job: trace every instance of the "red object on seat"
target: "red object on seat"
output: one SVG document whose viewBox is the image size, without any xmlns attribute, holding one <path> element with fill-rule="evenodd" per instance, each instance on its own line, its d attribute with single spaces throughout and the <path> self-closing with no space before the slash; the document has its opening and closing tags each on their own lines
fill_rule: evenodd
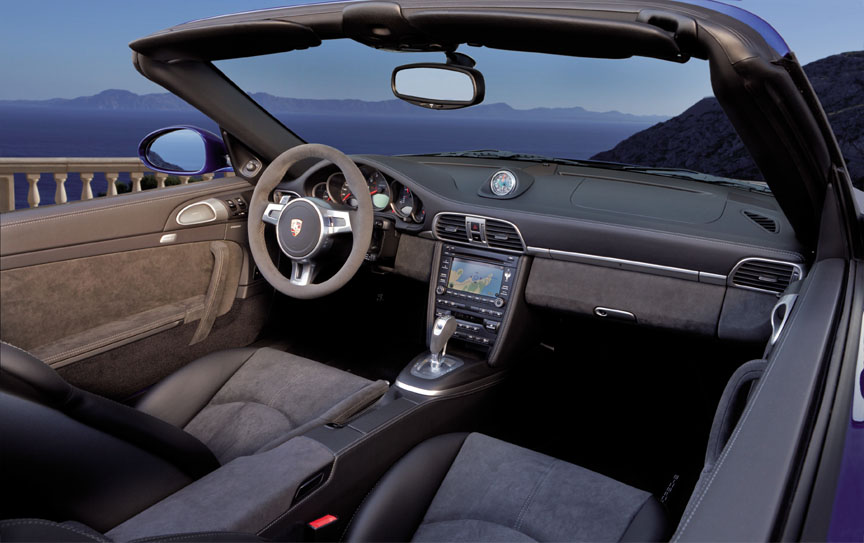
<svg viewBox="0 0 864 543">
<path fill-rule="evenodd" d="M 309 523 L 308 522 L 308 526 L 315 530 L 322 528 L 338 520 L 337 516 L 330 515 L 326 515 Z"/>
</svg>

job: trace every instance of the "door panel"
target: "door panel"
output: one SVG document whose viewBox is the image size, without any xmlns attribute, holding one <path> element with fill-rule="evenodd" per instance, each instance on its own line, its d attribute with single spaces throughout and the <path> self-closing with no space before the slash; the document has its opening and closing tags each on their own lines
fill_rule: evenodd
<svg viewBox="0 0 864 543">
<path fill-rule="evenodd" d="M 251 192 L 252 186 L 236 177 L 200 182 L 161 189 L 77 202 L 63 205 L 29 209 L 0 214 L 0 257 L 22 253 L 164 231 L 169 218 L 186 204 L 215 195 Z"/>
<path fill-rule="evenodd" d="M 191 360 L 213 350 L 244 346 L 255 340 L 265 320 L 269 289 L 263 289 L 254 281 L 247 248 L 245 216 L 212 219 L 201 225 L 183 226 L 176 223 L 177 212 L 192 203 L 207 199 L 250 198 L 251 186 L 239 180 L 216 180 L 157 190 L 0 215 L 0 339 L 27 350 L 54 367 L 74 383 L 115 398 L 123 398 L 151 384 Z M 247 293 L 264 291 L 264 295 L 246 299 Z"/>
</svg>

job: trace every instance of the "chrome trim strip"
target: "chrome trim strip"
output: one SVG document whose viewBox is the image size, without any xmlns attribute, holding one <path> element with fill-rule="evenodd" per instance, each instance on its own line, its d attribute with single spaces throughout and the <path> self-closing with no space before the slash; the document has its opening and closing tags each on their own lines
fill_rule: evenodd
<svg viewBox="0 0 864 543">
<path fill-rule="evenodd" d="M 659 265 L 642 262 L 587 254 L 562 251 L 550 249 L 549 252 L 553 260 L 558 260 L 590 264 L 630 271 L 642 272 L 646 272 L 664 276 L 693 281 L 698 281 L 699 277 L 699 272 L 694 270 Z"/>
<path fill-rule="evenodd" d="M 750 257 L 742 259 L 734 266 L 727 279 L 727 285 L 741 289 L 770 293 L 779 296 L 780 294 L 773 290 L 759 288 L 750 286 L 734 284 L 734 276 L 741 266 L 750 261 L 759 261 L 774 264 L 781 264 L 791 266 L 793 270 L 792 278 L 790 282 L 797 280 L 802 280 L 805 276 L 805 269 L 801 264 L 785 261 L 771 259 L 760 257 Z"/>
<path fill-rule="evenodd" d="M 441 396 L 449 393 L 451 391 L 447 390 L 434 391 L 432 390 L 424 389 L 405 384 L 397 379 L 394 384 L 397 387 L 403 390 L 425 396 L 432 397 Z"/>
<path fill-rule="evenodd" d="M 465 213 L 451 212 L 440 212 L 435 215 L 432 224 L 432 235 L 438 240 L 447 243 L 453 243 L 473 247 L 480 247 L 491 250 L 519 254 L 524 254 L 527 246 L 519 228 L 512 222 L 498 218 Z M 469 242 L 468 240 L 462 241 L 452 240 L 440 237 L 437 232 L 439 218 L 445 215 L 451 215 L 463 217 L 466 221 L 466 233 L 467 231 L 467 219 L 469 217 L 478 219 L 498 221 L 512 226 L 517 234 L 523 248 L 522 251 L 497 247 L 490 247 L 487 242 Z"/>
<path fill-rule="evenodd" d="M 588 254 L 563 251 L 529 246 L 526 251 L 528 255 L 544 258 L 588 264 L 651 274 L 723 286 L 727 284 L 727 276 L 694 270 L 660 265 L 637 261 Z"/>
<path fill-rule="evenodd" d="M 725 286 L 727 282 L 727 275 L 715 274 L 706 272 L 698 271 L 699 277 L 699 282 L 721 286 Z"/>
<path fill-rule="evenodd" d="M 799 294 L 788 294 L 781 297 L 772 310 L 770 323 L 772 328 L 772 332 L 769 341 L 769 345 L 774 345 L 778 340 L 788 320 Z M 783 313 L 778 318 L 778 312 L 782 309 Z"/>
</svg>

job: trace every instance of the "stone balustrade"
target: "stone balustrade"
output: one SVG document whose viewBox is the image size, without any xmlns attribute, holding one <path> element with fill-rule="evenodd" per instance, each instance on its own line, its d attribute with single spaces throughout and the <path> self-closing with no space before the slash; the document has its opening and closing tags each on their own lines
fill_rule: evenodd
<svg viewBox="0 0 864 543">
<path fill-rule="evenodd" d="M 44 203 L 40 194 L 40 183 L 52 178 L 55 184 L 54 191 L 53 204 L 65 204 L 70 201 L 70 195 L 67 190 L 67 184 L 70 174 L 80 176 L 80 195 L 71 194 L 71 200 L 89 200 L 94 198 L 92 183 L 97 174 L 104 175 L 106 182 L 105 198 L 118 195 L 118 181 L 121 177 L 129 179 L 129 188 L 133 193 L 142 191 L 142 181 L 148 174 L 156 179 L 156 188 L 164 188 L 170 175 L 151 171 L 136 157 L 126 158 L 8 158 L 0 157 L 0 212 L 16 210 L 16 196 L 15 175 L 25 178 L 27 185 L 19 184 L 19 190 L 27 190 L 27 203 L 29 207 L 37 207 Z M 177 176 L 180 184 L 190 183 L 190 176 Z M 197 177 L 203 180 L 213 179 L 214 174 L 204 174 Z M 19 200 L 23 200 L 23 195 L 19 194 Z"/>
</svg>

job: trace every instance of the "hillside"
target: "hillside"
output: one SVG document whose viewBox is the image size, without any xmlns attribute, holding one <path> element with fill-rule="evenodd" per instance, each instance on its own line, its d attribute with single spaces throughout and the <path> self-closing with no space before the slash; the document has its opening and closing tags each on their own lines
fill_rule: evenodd
<svg viewBox="0 0 864 543">
<path fill-rule="evenodd" d="M 762 179 L 761 175 L 714 97 L 701 100 L 681 114 L 635 134 L 621 142 L 612 149 L 594 155 L 592 159 L 616 162 L 691 169 L 733 178 L 750 179 Z M 826 112 L 845 158 L 852 178 L 857 186 L 864 186 L 864 51 L 855 51 L 831 56 L 808 64 L 804 68 Z"/>
<path fill-rule="evenodd" d="M 353 99 L 303 99 L 280 97 L 265 93 L 252 93 L 251 97 L 270 112 L 279 114 L 390 115 L 435 116 L 448 115 L 468 118 L 537 119 L 609 122 L 634 122 L 655 123 L 669 118 L 664 116 L 650 115 L 635 115 L 616 111 L 594 112 L 580 107 L 516 109 L 505 103 L 482 104 L 471 108 L 449 112 L 427 110 L 397 99 L 378 101 L 368 101 Z M 126 111 L 192 111 L 193 107 L 171 93 L 158 93 L 139 95 L 126 90 L 110 89 L 91 96 L 68 99 L 57 98 L 48 100 L 0 100 L 0 107 L 58 108 L 71 109 Z"/>
</svg>

